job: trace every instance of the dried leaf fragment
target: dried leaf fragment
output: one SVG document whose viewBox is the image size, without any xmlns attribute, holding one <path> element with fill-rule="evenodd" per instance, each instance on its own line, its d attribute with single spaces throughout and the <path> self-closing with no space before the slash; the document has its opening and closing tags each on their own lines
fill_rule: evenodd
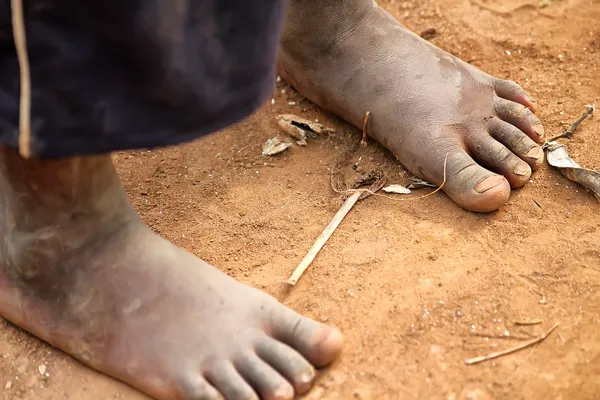
<svg viewBox="0 0 600 400">
<path fill-rule="evenodd" d="M 321 124 L 309 120 L 292 114 L 283 114 L 276 117 L 278 126 L 287 134 L 300 141 L 310 138 L 315 139 L 317 135 L 330 132 L 334 132 L 335 130 L 331 128 L 326 128 Z"/>
<path fill-rule="evenodd" d="M 546 145 L 548 163 L 552 166 L 559 169 L 563 175 L 569 179 L 582 185 L 592 192 L 600 202 L 600 172 L 584 168 L 583 168 L 570 157 L 564 145 L 556 142 L 551 142 Z"/>
<path fill-rule="evenodd" d="M 407 188 L 402 185 L 397 184 L 393 184 L 383 188 L 382 190 L 387 193 L 404 194 L 411 194 L 411 190 Z"/>
<path fill-rule="evenodd" d="M 287 138 L 283 141 L 280 140 L 279 137 L 275 137 L 268 140 L 264 145 L 262 154 L 265 156 L 270 156 L 278 154 L 284 151 L 292 146 L 292 142 Z"/>
</svg>

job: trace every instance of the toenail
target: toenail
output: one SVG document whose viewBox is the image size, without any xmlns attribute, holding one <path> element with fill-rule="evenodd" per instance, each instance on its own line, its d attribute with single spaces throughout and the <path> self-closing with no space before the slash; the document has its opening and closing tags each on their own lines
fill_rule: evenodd
<svg viewBox="0 0 600 400">
<path fill-rule="evenodd" d="M 319 346 L 321 345 L 329 338 L 331 331 L 329 328 L 325 327 L 320 329 L 319 329 L 312 335 L 311 340 L 311 345 L 315 346 Z"/>
<path fill-rule="evenodd" d="M 541 147 L 537 146 L 533 147 L 526 153 L 526 157 L 537 160 L 541 158 L 543 154 L 543 151 Z"/>
<path fill-rule="evenodd" d="M 315 373 L 313 369 L 309 369 L 300 374 L 300 375 L 298 379 L 298 382 L 302 384 L 307 384 L 312 383 L 315 377 Z"/>
<path fill-rule="evenodd" d="M 294 394 L 293 388 L 288 384 L 283 384 L 278 388 L 277 388 L 273 394 L 275 400 L 276 399 L 287 400 L 293 398 Z"/>
<path fill-rule="evenodd" d="M 481 194 L 482 194 L 495 187 L 503 183 L 505 179 L 501 176 L 491 176 L 486 178 L 485 178 L 475 187 L 475 191 Z"/>
<path fill-rule="evenodd" d="M 545 131 L 541 123 L 536 123 L 533 128 L 533 129 L 539 137 L 543 137 L 545 133 Z"/>
<path fill-rule="evenodd" d="M 513 170 L 513 171 L 515 175 L 522 176 L 524 176 L 529 175 L 530 171 L 530 169 L 528 165 L 523 163 L 519 165 Z"/>
</svg>

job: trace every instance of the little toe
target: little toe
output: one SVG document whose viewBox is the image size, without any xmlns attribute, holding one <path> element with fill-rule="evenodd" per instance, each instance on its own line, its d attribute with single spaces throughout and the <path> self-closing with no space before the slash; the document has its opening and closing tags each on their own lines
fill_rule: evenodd
<svg viewBox="0 0 600 400">
<path fill-rule="evenodd" d="M 499 79 L 495 81 L 494 86 L 496 92 L 498 96 L 511 101 L 522 104 L 534 112 L 536 111 L 537 105 L 537 100 L 533 97 L 519 85 L 515 82 L 511 81 Z"/>
<path fill-rule="evenodd" d="M 183 385 L 183 391 L 182 398 L 189 400 L 224 400 L 224 397 L 211 385 L 200 375 L 198 375 L 189 378 Z"/>
<path fill-rule="evenodd" d="M 485 169 L 479 165 L 461 148 L 458 148 L 443 158 L 441 162 L 446 164 L 446 182 L 442 188 L 446 194 L 454 200 L 459 205 L 471 211 L 480 212 L 488 212 L 496 210 L 506 202 L 510 195 L 510 186 L 507 180 L 502 176 Z M 444 170 L 443 166 L 437 168 L 437 170 Z M 440 183 L 442 179 L 438 178 L 434 179 Z"/>
<path fill-rule="evenodd" d="M 473 157 L 483 165 L 493 171 L 503 175 L 508 181 L 513 188 L 522 187 L 529 179 L 532 172 L 531 167 L 514 154 L 506 147 L 487 133 L 476 135 L 476 139 L 472 139 L 472 143 L 470 143 L 470 150 Z"/>
<path fill-rule="evenodd" d="M 489 121 L 488 128 L 491 136 L 508 148 L 516 155 L 529 164 L 533 170 L 537 170 L 543 163 L 544 159 L 544 153 L 541 147 L 523 132 L 513 125 L 494 117 Z"/>
<path fill-rule="evenodd" d="M 313 384 L 316 374 L 314 367 L 308 361 L 292 348 L 276 340 L 269 337 L 264 337 L 256 345 L 256 351 L 259 357 L 272 366 L 290 382 L 294 387 L 297 394 L 303 394 L 309 391 Z"/>
<path fill-rule="evenodd" d="M 318 367 L 322 367 L 327 365 L 334 361 L 338 356 L 341 350 L 343 342 L 343 336 L 337 329 L 323 325 L 300 315 L 289 309 L 280 307 L 272 317 L 272 324 L 271 328 L 275 338 L 295 349 L 314 365 Z"/>
<path fill-rule="evenodd" d="M 239 373 L 232 364 L 228 363 L 219 364 L 214 366 L 205 373 L 206 377 L 221 394 L 226 400 L 259 400 L 259 397 L 251 386 Z"/>
<path fill-rule="evenodd" d="M 494 108 L 499 118 L 515 126 L 536 142 L 541 143 L 543 140 L 545 132 L 543 126 L 539 120 L 530 109 L 523 105 L 512 101 L 501 98 L 496 98 L 494 104 Z"/>
<path fill-rule="evenodd" d="M 294 390 L 291 384 L 286 380 L 272 367 L 260 358 L 255 353 L 246 353 L 235 361 L 236 368 L 239 372 L 254 388 L 262 400 L 292 400 L 294 397 Z"/>
</svg>

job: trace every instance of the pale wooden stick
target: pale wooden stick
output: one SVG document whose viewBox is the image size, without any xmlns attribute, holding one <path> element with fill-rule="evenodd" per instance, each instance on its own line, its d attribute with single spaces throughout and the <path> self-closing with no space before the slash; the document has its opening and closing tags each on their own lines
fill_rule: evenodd
<svg viewBox="0 0 600 400">
<path fill-rule="evenodd" d="M 349 197 L 345 201 L 331 221 L 317 239 L 311 248 L 295 270 L 287 282 L 290 285 L 294 286 L 308 268 L 327 241 L 345 217 L 360 198 L 364 191 L 362 190 L 357 190 Z"/>
<path fill-rule="evenodd" d="M 25 27 L 23 12 L 22 0 L 11 0 L 13 34 L 20 70 L 20 104 L 19 127 L 19 153 L 24 158 L 30 158 L 31 154 L 31 135 L 30 120 L 31 98 L 30 70 L 27 49 Z"/>
<path fill-rule="evenodd" d="M 515 325 L 527 326 L 536 325 L 543 323 L 543 320 L 539 319 L 534 319 L 536 320 L 529 320 L 515 321 Z"/>
<path fill-rule="evenodd" d="M 541 336 L 537 338 L 530 340 L 512 348 L 497 352 L 491 353 L 485 356 L 481 356 L 464 360 L 465 364 L 470 365 L 476 364 L 510 354 L 519 351 L 536 344 L 541 342 L 547 338 L 560 324 L 556 323 L 554 326 Z"/>
</svg>

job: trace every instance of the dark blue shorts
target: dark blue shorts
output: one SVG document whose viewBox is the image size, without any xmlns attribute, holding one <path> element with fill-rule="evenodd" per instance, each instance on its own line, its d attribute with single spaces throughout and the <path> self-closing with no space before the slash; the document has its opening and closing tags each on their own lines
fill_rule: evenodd
<svg viewBox="0 0 600 400">
<path fill-rule="evenodd" d="M 286 0 L 23 0 L 32 83 L 31 144 L 33 156 L 49 158 L 103 153 L 120 150 L 171 145 L 191 140 L 223 128 L 247 116 L 264 102 L 272 89 L 276 73 L 275 62 Z M 18 143 L 19 86 L 19 68 L 12 33 L 10 0 L 0 0 L 0 142 L 16 148 Z"/>
</svg>

